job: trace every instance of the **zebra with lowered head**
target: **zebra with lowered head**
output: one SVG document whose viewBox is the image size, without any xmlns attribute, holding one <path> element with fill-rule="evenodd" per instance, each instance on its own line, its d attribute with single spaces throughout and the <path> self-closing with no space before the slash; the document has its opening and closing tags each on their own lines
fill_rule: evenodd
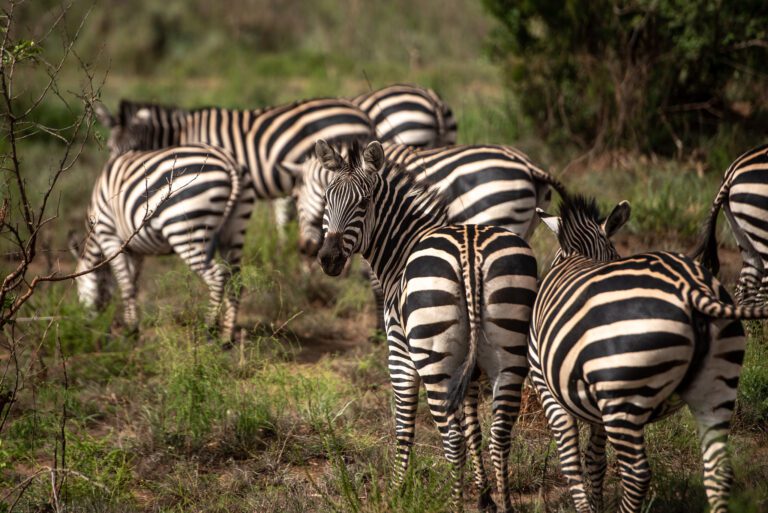
<svg viewBox="0 0 768 513">
<path fill-rule="evenodd" d="M 388 366 L 395 396 L 397 456 L 394 482 L 402 484 L 413 443 L 420 382 L 425 384 L 429 408 L 443 438 L 444 452 L 452 465 L 454 507 L 460 504 L 465 446 L 469 448 L 483 511 L 496 511 L 480 456 L 481 434 L 477 414 L 480 372 L 487 376 L 493 391 L 490 448 L 504 511 L 511 511 L 508 470 L 511 430 L 519 409 L 522 383 L 527 374 L 526 341 L 530 313 L 536 290 L 536 260 L 524 239 L 504 229 L 492 226 L 448 225 L 447 206 L 434 188 L 414 182 L 413 176 L 385 159 L 383 147 L 375 140 L 363 150 L 353 146 L 345 159 L 323 141 L 317 142 L 317 152 L 324 168 L 335 175 L 326 191 L 326 203 L 323 223 L 324 239 L 318 255 L 324 272 L 337 276 L 353 253 L 359 253 L 367 260 L 384 291 L 389 352 Z"/>
<path fill-rule="evenodd" d="M 719 271 L 716 232 L 718 214 L 722 208 L 736 240 L 742 257 L 742 267 L 735 294 L 739 304 L 764 304 L 768 288 L 768 220 L 768 144 L 747 151 L 733 162 L 726 171 L 719 190 L 713 202 L 705 227 L 703 236 L 693 254 L 694 258 L 701 257 L 702 263 L 716 275 Z"/>
<path fill-rule="evenodd" d="M 293 174 L 283 165 L 303 161 L 312 151 L 316 139 L 323 138 L 339 144 L 347 144 L 354 140 L 367 140 L 373 136 L 370 118 L 350 101 L 328 98 L 320 98 L 256 110 L 235 110 L 212 107 L 186 110 L 168 106 L 121 101 L 118 116 L 113 116 L 102 106 L 96 111 L 100 122 L 112 130 L 109 144 L 113 154 L 128 150 L 153 150 L 179 144 L 208 144 L 229 151 L 241 166 L 246 166 L 251 175 L 251 185 L 258 199 L 276 199 L 290 194 L 294 184 Z"/>
<path fill-rule="evenodd" d="M 209 289 L 210 304 L 206 320 L 209 327 L 214 326 L 222 298 L 225 302 L 221 334 L 226 341 L 232 338 L 240 295 L 237 287 L 225 290 L 228 280 L 239 273 L 244 234 L 253 206 L 254 198 L 247 171 L 235 161 L 229 153 L 209 145 L 183 145 L 154 151 L 128 151 L 110 159 L 96 182 L 88 211 L 88 234 L 81 250 L 71 239 L 71 247 L 77 258 L 77 273 L 93 268 L 108 260 L 122 297 L 125 323 L 131 330 L 138 327 L 136 300 L 138 278 L 144 256 L 175 253 L 197 274 L 204 280 Z M 90 307 L 100 307 L 109 299 L 110 291 L 109 271 L 104 264 L 92 271 L 76 278 L 78 294 L 82 303 Z M 213 259 L 217 251 L 223 262 Z"/>
<path fill-rule="evenodd" d="M 629 204 L 623 201 L 603 221 L 593 199 L 564 197 L 559 217 L 541 213 L 543 222 L 556 233 L 560 248 L 550 271 L 542 280 L 533 309 L 529 341 L 530 376 L 556 440 L 563 473 L 578 513 L 591 513 L 602 509 L 603 480 L 606 470 L 606 439 L 613 446 L 619 465 L 623 493 L 619 509 L 621 513 L 640 512 L 651 478 L 644 435 L 645 425 L 667 416 L 687 403 L 698 425 L 704 465 L 704 485 L 712 513 L 725 513 L 733 477 L 726 447 L 745 347 L 744 329 L 738 319 L 767 318 L 768 309 L 734 306 L 724 287 L 702 266 L 684 255 L 666 252 L 652 252 L 621 258 L 609 238 L 629 219 Z M 585 460 L 590 487 L 585 486 L 580 454 L 578 420 L 591 425 Z"/>
</svg>

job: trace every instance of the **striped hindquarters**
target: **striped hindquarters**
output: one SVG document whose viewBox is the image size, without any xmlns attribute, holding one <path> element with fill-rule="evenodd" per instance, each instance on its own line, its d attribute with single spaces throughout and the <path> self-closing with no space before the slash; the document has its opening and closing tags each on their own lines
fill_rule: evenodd
<svg viewBox="0 0 768 513">
<path fill-rule="evenodd" d="M 409 257 L 403 277 L 401 302 L 403 326 L 407 336 L 409 349 L 419 374 L 427 381 L 453 376 L 448 391 L 449 411 L 454 411 L 463 399 L 476 365 L 494 377 L 500 371 L 497 351 L 504 351 L 505 357 L 514 360 L 513 365 L 505 367 L 519 375 L 521 382 L 527 373 L 525 357 L 528 325 L 536 291 L 536 262 L 529 247 L 522 238 L 498 227 L 466 225 L 440 228 L 432 232 L 417 244 Z M 435 340 L 445 341 L 441 351 L 435 351 Z M 457 369 L 449 374 L 445 369 Z"/>
<path fill-rule="evenodd" d="M 100 178 L 94 191 L 91 214 L 99 223 L 99 231 L 109 235 L 116 241 L 125 241 L 138 230 L 129 245 L 131 251 L 141 254 L 163 254 L 175 251 L 186 258 L 192 258 L 204 266 L 210 244 L 233 210 L 240 195 L 240 180 L 232 180 L 242 169 L 227 153 L 213 147 L 196 145 L 176 147 L 148 152 L 128 152 L 110 161 Z"/>
<path fill-rule="evenodd" d="M 397 84 L 355 97 L 352 101 L 364 111 L 373 122 L 376 138 L 383 142 L 388 142 L 418 147 L 435 147 L 456 144 L 457 125 L 451 109 L 433 90 L 406 84 Z"/>
<path fill-rule="evenodd" d="M 653 420 L 666 399 L 679 390 L 690 370 L 695 369 L 708 350 L 706 319 L 690 301 L 690 290 L 708 289 L 726 302 L 730 301 L 722 286 L 700 267 L 685 257 L 668 253 L 648 253 L 598 265 L 582 261 L 581 265 L 557 265 L 543 280 L 533 314 L 532 336 L 537 342 L 536 353 L 548 387 L 559 403 L 575 416 L 590 422 L 602 422 L 606 404 L 630 399 L 632 414 L 641 423 Z"/>
</svg>

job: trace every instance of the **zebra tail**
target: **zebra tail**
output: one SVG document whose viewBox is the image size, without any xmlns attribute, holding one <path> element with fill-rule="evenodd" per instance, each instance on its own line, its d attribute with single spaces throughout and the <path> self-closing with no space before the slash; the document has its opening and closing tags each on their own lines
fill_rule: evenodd
<svg viewBox="0 0 768 513">
<path fill-rule="evenodd" d="M 729 191 L 729 183 L 723 183 L 714 201 L 710 210 L 709 216 L 705 222 L 699 239 L 695 247 L 689 252 L 688 256 L 693 259 L 700 260 L 701 264 L 708 269 L 716 276 L 719 272 L 720 263 L 717 250 L 718 248 L 716 230 L 719 212 L 726 198 Z"/>
<path fill-rule="evenodd" d="M 763 306 L 735 305 L 724 302 L 715 296 L 710 290 L 702 289 L 692 289 L 689 294 L 690 299 L 693 306 L 696 310 L 712 318 L 739 319 L 747 320 L 768 318 L 768 306 Z"/>
<path fill-rule="evenodd" d="M 553 188 L 560 196 L 563 200 L 569 197 L 566 188 L 560 181 L 550 174 L 534 166 L 530 167 L 533 178 L 538 181 L 546 184 Z"/>
<path fill-rule="evenodd" d="M 461 251 L 462 259 L 463 277 L 462 282 L 467 300 L 469 335 L 469 346 L 466 360 L 455 370 L 449 381 L 446 399 L 446 409 L 445 413 L 449 416 L 458 412 L 466 396 L 476 368 L 478 350 L 481 336 L 483 336 L 482 325 L 482 299 L 483 295 L 482 260 L 480 253 L 476 251 L 474 261 L 470 263 L 467 252 Z M 470 240 L 466 240 L 468 245 L 474 242 Z"/>
<path fill-rule="evenodd" d="M 448 145 L 450 141 L 447 141 L 447 126 L 446 115 L 449 108 L 432 89 L 427 89 L 427 92 L 433 105 L 433 108 L 436 114 L 437 132 L 437 139 L 435 142 L 435 147 L 440 147 Z"/>
<path fill-rule="evenodd" d="M 206 250 L 205 266 L 209 266 L 219 246 L 221 232 L 225 229 L 238 202 L 242 191 L 242 187 L 241 174 L 248 172 L 246 168 L 233 162 L 227 166 L 230 177 L 231 187 L 230 194 L 225 205 L 221 223 L 216 231 L 208 242 Z"/>
</svg>

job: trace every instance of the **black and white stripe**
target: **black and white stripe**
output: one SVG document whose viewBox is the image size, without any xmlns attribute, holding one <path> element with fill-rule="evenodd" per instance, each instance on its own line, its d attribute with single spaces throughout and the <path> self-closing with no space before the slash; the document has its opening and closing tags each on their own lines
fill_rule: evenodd
<svg viewBox="0 0 768 513">
<path fill-rule="evenodd" d="M 210 293 L 210 306 L 207 319 L 209 326 L 214 324 L 223 297 L 225 301 L 222 335 L 227 339 L 231 338 L 238 308 L 239 292 L 233 288 L 224 296 L 227 280 L 239 272 L 245 229 L 253 207 L 254 198 L 248 174 L 226 151 L 207 145 L 186 145 L 153 151 L 130 151 L 112 158 L 105 166 L 95 185 L 88 211 L 89 233 L 77 264 L 78 272 L 90 268 L 107 258 L 117 255 L 110 263 L 122 296 L 126 325 L 137 328 L 138 318 L 136 306 L 137 281 L 143 256 L 175 253 L 206 282 Z M 77 286 L 80 300 L 89 307 L 103 303 L 107 294 L 103 271 L 77 277 Z M 223 262 L 212 259 L 217 250 Z M 127 241 L 126 251 L 118 252 Z"/>
<path fill-rule="evenodd" d="M 455 144 L 457 135 L 457 124 L 451 108 L 431 89 L 409 84 L 395 84 L 381 89 L 360 95 L 351 101 L 357 105 L 368 115 L 374 125 L 376 138 L 383 142 L 409 145 L 415 147 L 437 147 Z"/>
<path fill-rule="evenodd" d="M 504 511 L 512 511 L 508 483 L 508 464 L 511 430 L 519 409 L 522 383 L 527 373 L 526 340 L 530 312 L 536 290 L 536 261 L 524 239 L 506 230 L 493 226 L 447 225 L 447 209 L 437 191 L 415 182 L 413 176 L 387 160 L 379 142 L 370 143 L 363 153 L 353 146 L 346 160 L 321 140 L 316 148 L 324 167 L 335 175 L 327 189 L 323 228 L 325 235 L 318 259 L 327 274 L 338 275 L 353 253 L 361 253 L 384 288 L 390 375 L 395 396 L 397 453 L 395 481 L 402 484 L 414 438 L 414 426 L 421 381 L 425 385 L 430 410 L 442 435 L 445 452 L 454 469 L 453 506 L 460 504 L 466 443 L 475 469 L 475 480 L 480 492 L 480 506 L 483 511 L 495 510 L 480 454 L 481 436 L 477 415 L 479 373 L 487 375 L 493 391 L 493 412 L 490 446 Z"/>
<path fill-rule="evenodd" d="M 640 512 L 651 480 L 643 428 L 687 404 L 698 423 L 704 463 L 704 484 L 712 512 L 725 513 L 733 477 L 726 446 L 745 346 L 745 335 L 739 318 L 765 317 L 768 309 L 734 307 L 726 290 L 705 268 L 684 255 L 665 252 L 653 252 L 621 258 L 608 238 L 629 219 L 629 205 L 624 201 L 602 222 L 594 201 L 579 197 L 563 201 L 559 218 L 542 213 L 544 222 L 557 233 L 560 249 L 550 272 L 541 282 L 532 315 L 529 353 L 531 380 L 540 397 L 550 427 L 555 436 L 562 468 L 578 513 L 601 511 L 603 480 L 606 469 L 606 440 L 612 443 L 619 465 L 623 493 L 619 509 L 620 513 Z M 590 486 L 585 487 L 580 454 L 577 420 L 590 423 L 591 433 L 585 459 Z"/>
<path fill-rule="evenodd" d="M 535 215 L 535 208 L 547 208 L 551 199 L 551 187 L 564 195 L 564 188 L 560 182 L 537 166 L 523 153 L 511 147 L 488 145 L 462 145 L 436 149 L 416 150 L 404 145 L 390 145 L 385 148 L 386 159 L 403 165 L 392 169 L 408 172 L 417 182 L 433 186 L 447 202 L 449 221 L 456 224 L 476 224 L 501 226 L 528 239 L 535 229 L 538 219 Z M 313 257 L 321 243 L 322 214 L 325 206 L 325 190 L 333 175 L 324 169 L 317 159 L 309 159 L 296 171 L 297 181 L 293 194 L 297 204 L 299 227 L 299 250 Z M 374 290 L 377 306 L 377 328 L 383 331 L 383 297 L 374 280 Z"/>
<path fill-rule="evenodd" d="M 693 252 L 694 257 L 702 256 L 702 263 L 716 274 L 719 272 L 719 261 L 717 253 L 716 226 L 719 212 L 722 208 L 739 247 L 742 258 L 742 267 L 736 290 L 736 298 L 740 304 L 764 304 L 768 293 L 768 211 L 768 144 L 743 153 L 726 171 L 723 180 L 713 203 L 703 236 L 698 246 Z"/>
<path fill-rule="evenodd" d="M 148 150 L 180 144 L 209 144 L 229 151 L 241 165 L 246 166 L 251 174 L 251 184 L 258 199 L 276 199 L 290 194 L 294 184 L 294 178 L 284 165 L 302 162 L 311 152 L 317 139 L 322 138 L 340 144 L 347 144 L 354 140 L 366 140 L 371 138 L 373 131 L 368 115 L 347 100 L 321 98 L 296 102 L 286 105 L 256 110 L 234 110 L 214 107 L 188 110 L 149 104 L 138 104 L 127 101 L 121 102 L 119 115 L 116 120 L 102 108 L 99 119 L 112 130 L 110 147 L 123 152 L 127 149 Z"/>
</svg>

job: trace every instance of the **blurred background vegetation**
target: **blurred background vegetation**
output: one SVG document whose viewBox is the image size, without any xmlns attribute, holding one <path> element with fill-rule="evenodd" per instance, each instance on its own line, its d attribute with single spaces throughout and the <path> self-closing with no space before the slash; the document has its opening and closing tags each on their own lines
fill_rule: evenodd
<svg viewBox="0 0 768 513">
<path fill-rule="evenodd" d="M 15 68 L 17 109 L 34 106 L 53 73 L 58 78 L 21 130 L 20 156 L 33 203 L 39 200 L 61 158 L 66 138 L 90 88 L 113 110 L 121 97 L 182 105 L 256 108 L 316 96 L 351 96 L 398 81 L 434 87 L 453 108 L 459 122 L 459 143 L 501 143 L 517 146 L 575 190 L 597 195 L 604 207 L 626 198 L 634 205 L 631 224 L 618 238 L 621 252 L 689 248 L 728 164 L 766 136 L 768 16 L 764 2 L 656 0 L 225 0 L 99 0 L 30 0 L 18 4 L 10 36 L 29 57 Z M 121 333 L 118 304 L 92 318 L 77 304 L 72 283 L 42 287 L 20 314 L 33 321 L 15 325 L 20 342 L 20 392 L 0 433 L 0 511 L 54 511 L 62 504 L 71 511 L 444 511 L 447 473 L 437 435 L 426 412 L 420 412 L 416 455 L 406 494 L 388 493 L 392 424 L 385 349 L 364 342 L 374 321 L 368 286 L 353 273 L 344 281 L 304 272 L 294 248 L 295 225 L 283 242 L 275 234 L 270 207 L 259 205 L 250 225 L 243 270 L 244 298 L 240 316 L 245 342 L 227 353 L 205 343 L 198 326 L 206 290 L 176 258 L 148 259 L 140 285 L 141 335 L 138 341 Z M 759 323 L 752 323 L 734 444 L 737 488 L 732 510 L 758 512 L 768 508 L 768 376 L 768 343 Z M 704 507 L 698 450 L 691 416 L 681 414 L 652 427 L 653 511 L 671 512 Z M 528 402 L 513 447 L 515 503 L 525 511 L 569 511 L 570 504 L 541 411 Z M 107 158 L 103 128 L 99 128 L 56 188 L 55 221 L 44 228 L 41 257 L 33 270 L 71 270 L 75 265 L 64 248 L 68 229 L 81 229 L 92 184 Z M 741 262 L 721 221 L 725 281 L 730 286 Z M 51 498 L 50 466 L 65 465 L 70 474 L 58 503 Z M 539 229 L 532 243 L 544 268 L 553 257 L 553 238 Z M 2 238 L 0 268 L 8 270 L 16 257 Z M 2 170 L 0 196 L 14 198 L 14 184 Z M 611 469 L 608 501 L 616 499 L 617 477 Z M 3 503 L 24 487 L 25 493 L 16 503 Z M 0 154 L 7 156 L 7 134 L 2 133 Z M 63 57 L 72 38 L 75 52 Z"/>
</svg>

